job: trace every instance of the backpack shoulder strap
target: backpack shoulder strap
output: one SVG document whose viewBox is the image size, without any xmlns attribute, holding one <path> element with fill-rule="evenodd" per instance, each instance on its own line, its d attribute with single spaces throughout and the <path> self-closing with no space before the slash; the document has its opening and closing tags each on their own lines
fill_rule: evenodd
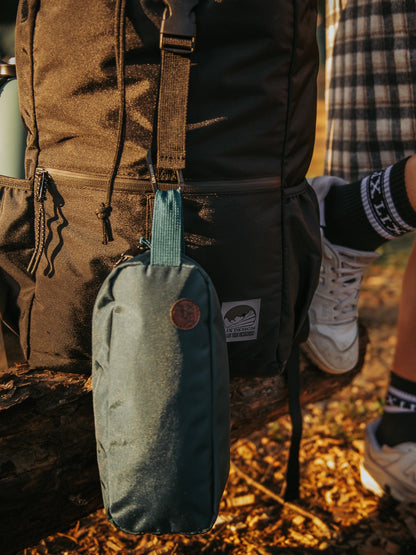
<svg viewBox="0 0 416 555">
<path fill-rule="evenodd" d="M 195 47 L 196 26 L 194 9 L 200 0 L 164 0 L 167 6 L 164 13 L 160 34 L 161 64 L 161 73 L 159 95 L 157 131 L 157 169 L 165 169 L 180 170 L 184 168 L 186 155 L 185 143 L 190 65 L 190 56 Z"/>
</svg>

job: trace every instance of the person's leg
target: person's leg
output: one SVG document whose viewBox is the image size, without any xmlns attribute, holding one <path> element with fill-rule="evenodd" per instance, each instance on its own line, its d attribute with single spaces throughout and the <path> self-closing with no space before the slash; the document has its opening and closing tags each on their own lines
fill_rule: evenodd
<svg viewBox="0 0 416 555">
<path fill-rule="evenodd" d="M 405 232 L 413 226 L 416 213 L 416 156 L 412 156 L 406 163 L 396 165 L 402 168 L 402 180 L 398 179 L 397 170 L 391 170 L 393 181 L 379 178 L 387 172 L 378 172 L 350 189 L 340 179 L 318 178 L 312 183 L 321 198 L 322 223 L 325 235 L 331 221 L 343 220 L 341 226 L 332 225 L 331 230 L 335 232 L 331 237 L 341 243 L 348 242 L 348 247 L 333 244 L 323 235 L 323 259 L 320 282 L 310 310 L 311 332 L 307 343 L 308 352 L 321 368 L 333 372 L 342 372 L 354 365 L 358 357 L 357 318 L 357 305 L 362 273 L 372 258 L 372 252 L 352 250 L 365 235 L 367 248 L 376 248 L 388 239 Z M 416 342 L 415 338 L 416 320 L 416 241 L 405 271 L 399 311 L 397 346 L 383 413 L 381 417 L 367 426 L 365 436 L 365 449 L 361 472 L 362 484 L 377 495 L 382 495 L 388 490 L 397 500 L 416 502 L 416 477 L 412 469 L 416 462 Z M 342 210 L 346 200 L 354 200 L 354 188 L 357 201 L 350 218 L 345 220 Z M 325 218 L 325 201 L 331 189 L 337 189 L 331 200 L 331 219 Z M 391 225 L 392 217 L 387 221 L 386 213 L 393 215 L 400 225 Z M 344 225 L 358 232 L 345 235 Z M 368 193 L 375 189 L 373 197 Z"/>
<path fill-rule="evenodd" d="M 416 228 L 416 155 L 392 165 L 385 170 L 375 172 L 352 184 L 347 184 L 341 179 L 325 177 L 312 180 L 312 185 L 317 193 L 320 203 L 323 234 L 323 254 L 320 281 L 310 308 L 310 333 L 304 349 L 314 363 L 324 370 L 334 373 L 342 373 L 353 369 L 358 360 L 358 299 L 361 282 L 365 269 L 378 255 L 373 251 L 384 243 Z"/>
<path fill-rule="evenodd" d="M 363 251 L 373 251 L 386 242 L 416 228 L 416 210 L 410 200 L 410 193 L 412 200 L 416 200 L 416 179 L 415 172 L 416 154 L 383 170 L 374 172 L 362 179 L 347 186 L 337 185 L 331 187 L 324 201 L 325 221 L 324 235 L 332 244 Z"/>
<path fill-rule="evenodd" d="M 415 466 L 416 456 L 416 343 L 415 339 L 416 319 L 416 241 L 407 264 L 403 280 L 399 310 L 397 342 L 394 360 L 382 416 L 374 422 L 368 425 L 366 430 L 364 459 L 361 469 L 362 485 L 379 495 L 388 490 L 398 500 L 416 502 L 416 477 L 412 470 Z M 412 208 L 416 211 L 416 162 L 413 157 L 406 166 L 405 177 L 407 195 Z"/>
<path fill-rule="evenodd" d="M 415 44 L 408 40 L 416 31 L 415 4 L 374 0 L 370 2 L 363 0 L 326 0 L 327 46 L 326 102 L 328 111 L 328 124 L 325 172 L 353 182 L 374 170 L 380 170 L 416 152 L 414 97 L 415 67 L 412 61 L 415 54 Z M 388 418 L 395 413 L 399 397 L 412 401 L 416 376 L 411 367 L 414 362 L 412 338 L 416 317 L 416 307 L 413 302 L 415 281 L 414 260 L 416 256 L 413 251 L 407 269 L 400 310 L 397 352 L 383 416 L 367 426 L 365 441 L 365 453 L 362 477 L 364 485 L 378 494 L 389 489 L 395 498 L 416 501 L 415 469 L 416 459 L 416 443 L 408 436 L 401 436 L 403 430 L 416 428 L 410 410 L 391 427 L 392 439 L 405 442 L 388 446 Z M 353 228 L 354 241 L 365 234 L 367 242 L 356 248 L 375 250 L 380 233 L 372 227 L 367 237 L 365 218 L 352 223 L 346 200 L 337 199 L 344 206 L 346 219 L 334 234 Z M 407 201 L 415 211 L 416 182 L 412 160 L 405 169 Z M 324 245 L 343 263 L 342 253 L 324 237 Z M 323 264 L 336 279 L 339 268 L 333 268 L 330 259 L 324 257 Z M 361 197 L 361 185 L 358 192 L 351 192 L 356 200 Z M 376 217 L 379 204 L 376 198 L 373 207 Z M 363 210 L 358 204 L 355 208 L 362 217 Z M 369 188 L 363 187 L 364 196 L 368 196 Z M 331 326 L 335 336 L 338 328 Z M 359 271 L 355 282 L 359 285 Z M 396 55 L 399 50 L 403 52 L 402 56 Z M 377 183 L 374 193 L 380 190 Z"/>
<path fill-rule="evenodd" d="M 391 445 L 396 445 L 404 441 L 416 441 L 416 343 L 415 339 L 416 321 L 416 242 L 415 242 L 407 264 L 402 286 L 402 293 L 400 301 L 397 331 L 397 341 L 389 389 L 387 393 L 385 409 L 377 434 L 378 441 Z M 412 207 L 416 212 L 416 156 L 411 157 L 405 167 L 405 180 L 407 196 Z"/>
<path fill-rule="evenodd" d="M 408 262 L 403 280 L 402 293 L 399 310 L 397 343 L 389 387 L 386 397 L 385 407 L 376 435 L 379 444 L 386 444 L 392 446 L 408 441 L 416 442 L 416 342 L 415 338 L 416 322 L 416 243 L 415 243 Z"/>
<path fill-rule="evenodd" d="M 416 502 L 416 480 L 411 470 L 416 460 L 416 344 L 414 331 L 416 327 L 416 242 L 405 270 L 399 311 L 397 345 L 382 417 L 367 426 L 365 438 L 365 450 L 361 473 L 362 482 L 365 487 L 379 496 L 388 491 L 398 500 Z M 393 178 L 390 182 L 384 178 L 379 179 L 383 172 L 376 172 L 373 179 L 364 179 L 359 187 L 355 187 L 355 196 L 359 197 L 348 223 L 344 220 L 342 226 L 330 225 L 333 233 L 330 237 L 341 243 L 348 242 L 349 247 L 336 246 L 324 237 L 324 268 L 332 279 L 331 286 L 335 298 L 342 299 L 342 289 L 355 287 L 357 301 L 359 288 L 359 279 L 355 279 L 355 286 L 348 278 L 337 290 L 337 281 L 340 270 L 348 265 L 347 253 L 352 258 L 351 246 L 356 247 L 359 240 L 365 235 L 367 248 L 376 248 L 392 236 L 406 232 L 406 228 L 414 226 L 414 216 L 416 212 L 416 156 L 411 156 L 402 168 L 402 180 L 398 179 L 397 171 L 392 169 Z M 354 199 L 353 190 L 335 180 L 331 189 L 336 189 L 331 199 L 331 216 L 336 217 L 339 208 L 338 219 L 342 219 L 342 207 L 346 200 Z M 324 348 L 325 332 L 332 340 L 339 335 L 336 321 L 325 330 L 321 323 L 312 327 L 312 340 L 324 354 L 327 362 L 329 353 Z M 323 299 L 321 285 L 311 306 L 317 303 L 321 310 L 329 296 L 328 289 L 323 291 L 327 297 Z M 352 346 L 343 353 L 344 359 L 339 362 L 339 352 L 332 348 L 333 357 L 338 356 L 337 368 L 342 367 L 342 363 L 351 359 Z M 344 232 L 343 224 L 359 231 L 350 236 Z M 332 219 L 324 218 L 322 223 L 326 225 L 326 232 Z M 328 195 L 328 187 L 323 192 L 323 206 Z M 354 261 L 359 261 L 359 250 Z M 354 329 L 354 323 L 350 321 L 350 328 Z M 394 217 L 396 225 L 390 225 Z M 338 262 L 330 259 L 337 256 Z M 342 341 L 342 333 L 338 345 Z"/>
<path fill-rule="evenodd" d="M 405 184 L 407 196 L 410 203 L 414 211 L 416 211 L 416 154 L 409 158 L 405 166 Z"/>
<path fill-rule="evenodd" d="M 377 495 L 382 495 L 388 490 L 397 500 L 412 502 L 416 502 L 416 477 L 414 471 L 416 460 L 416 343 L 415 339 L 416 319 L 416 243 L 415 241 L 405 272 L 399 310 L 397 343 L 394 361 L 382 416 L 367 426 L 365 438 L 365 450 L 361 473 L 362 484 Z"/>
</svg>

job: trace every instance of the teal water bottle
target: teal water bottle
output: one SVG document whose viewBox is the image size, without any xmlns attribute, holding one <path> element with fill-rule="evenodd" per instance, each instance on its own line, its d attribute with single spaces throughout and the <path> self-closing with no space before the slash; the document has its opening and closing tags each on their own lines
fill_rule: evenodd
<svg viewBox="0 0 416 555">
<path fill-rule="evenodd" d="M 26 131 L 20 114 L 18 92 L 16 74 L 16 66 L 12 63 L 5 63 L 0 61 L 0 175 L 18 178 L 24 178 L 24 159 L 26 143 Z"/>
</svg>

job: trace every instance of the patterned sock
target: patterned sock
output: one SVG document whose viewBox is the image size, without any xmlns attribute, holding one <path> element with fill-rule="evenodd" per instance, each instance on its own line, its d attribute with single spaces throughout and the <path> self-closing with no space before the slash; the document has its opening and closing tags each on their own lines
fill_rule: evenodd
<svg viewBox="0 0 416 555">
<path fill-rule="evenodd" d="M 406 442 L 416 442 L 416 381 L 411 381 L 403 378 L 392 372 L 390 383 L 387 393 L 384 409 L 380 424 L 375 435 L 380 445 L 385 444 L 392 446 Z"/>
<path fill-rule="evenodd" d="M 325 216 L 326 226 L 323 233 L 331 243 L 362 251 L 373 251 L 387 241 L 416 229 L 416 213 L 409 202 L 406 191 L 404 179 L 404 170 L 407 158 L 381 171 L 374 172 L 360 181 L 346 185 L 333 185 L 325 199 Z"/>
</svg>

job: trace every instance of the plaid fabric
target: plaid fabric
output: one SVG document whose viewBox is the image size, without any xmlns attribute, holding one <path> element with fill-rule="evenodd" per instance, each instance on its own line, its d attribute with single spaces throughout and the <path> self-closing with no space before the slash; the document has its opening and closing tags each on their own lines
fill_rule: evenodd
<svg viewBox="0 0 416 555">
<path fill-rule="evenodd" d="M 325 173 L 339 176 L 349 181 L 357 180 L 372 171 L 382 169 L 416 151 L 416 4 L 414 0 L 326 0 L 326 102 L 328 119 L 327 130 L 327 145 Z"/>
</svg>

